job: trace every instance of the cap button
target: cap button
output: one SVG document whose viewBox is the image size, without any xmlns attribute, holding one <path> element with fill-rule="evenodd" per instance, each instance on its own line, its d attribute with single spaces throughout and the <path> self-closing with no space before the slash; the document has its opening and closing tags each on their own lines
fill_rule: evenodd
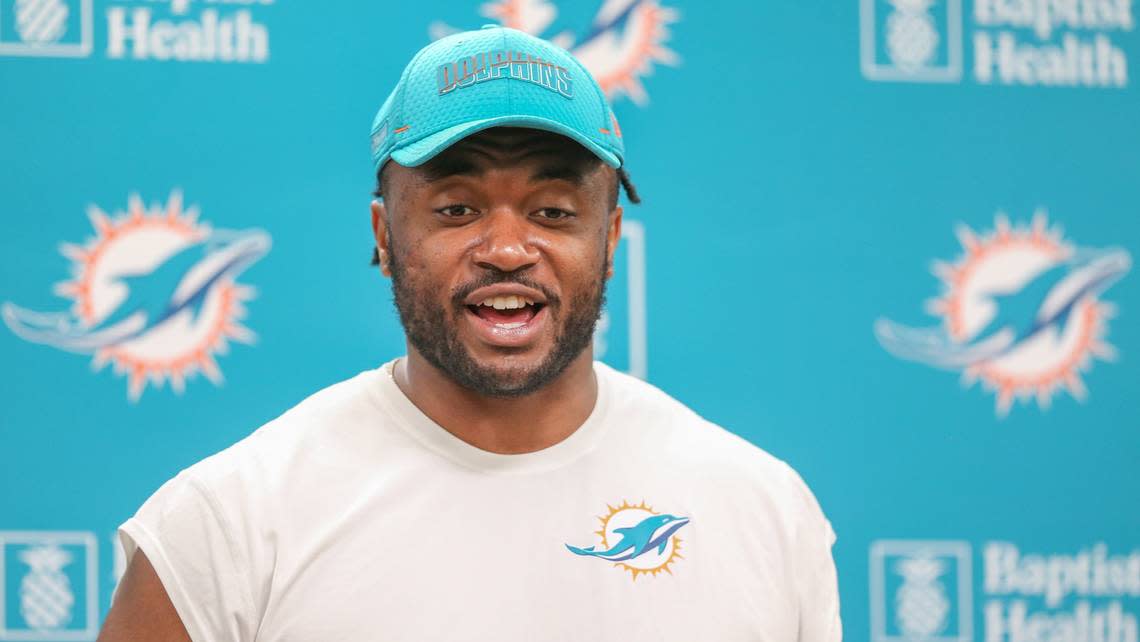
<svg viewBox="0 0 1140 642">
<path fill-rule="evenodd" d="M 498 28 L 502 25 L 494 24 L 486 24 L 481 27 L 481 29 L 493 29 Z"/>
</svg>

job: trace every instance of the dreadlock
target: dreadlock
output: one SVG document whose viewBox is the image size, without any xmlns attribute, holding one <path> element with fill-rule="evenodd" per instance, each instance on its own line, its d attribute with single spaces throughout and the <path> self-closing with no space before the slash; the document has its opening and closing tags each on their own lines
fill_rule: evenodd
<svg viewBox="0 0 1140 642">
<path fill-rule="evenodd" d="M 621 188 L 625 191 L 626 196 L 629 201 L 634 204 L 640 204 L 641 200 L 637 190 L 632 182 L 628 173 L 623 167 L 619 167 L 616 171 Z M 616 187 L 613 199 L 612 206 L 616 207 L 617 200 Z"/>
<path fill-rule="evenodd" d="M 641 198 L 628 173 L 624 167 L 618 167 L 616 171 L 617 180 L 612 193 L 611 202 L 611 210 L 617 206 L 619 195 L 619 188 L 624 191 L 628 200 L 634 204 L 641 204 Z M 377 198 L 383 198 L 385 180 L 383 168 L 377 173 L 377 184 L 372 194 Z M 378 249 L 374 247 L 371 261 L 371 265 L 380 265 Z"/>
</svg>

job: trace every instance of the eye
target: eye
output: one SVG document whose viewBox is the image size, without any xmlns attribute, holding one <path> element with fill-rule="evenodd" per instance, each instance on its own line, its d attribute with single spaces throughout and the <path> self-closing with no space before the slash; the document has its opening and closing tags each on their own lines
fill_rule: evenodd
<svg viewBox="0 0 1140 642">
<path fill-rule="evenodd" d="M 576 215 L 572 212 L 557 208 L 544 208 L 537 211 L 536 214 L 540 218 L 551 221 L 568 219 Z"/>
<path fill-rule="evenodd" d="M 474 209 L 468 206 L 461 204 L 453 204 L 435 210 L 436 212 L 441 214 L 446 217 L 453 218 L 459 218 L 477 213 Z"/>
</svg>

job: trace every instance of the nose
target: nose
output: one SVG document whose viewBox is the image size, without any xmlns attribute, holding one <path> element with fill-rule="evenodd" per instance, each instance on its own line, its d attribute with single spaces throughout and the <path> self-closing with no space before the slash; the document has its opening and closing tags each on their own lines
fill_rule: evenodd
<svg viewBox="0 0 1140 642">
<path fill-rule="evenodd" d="M 504 207 L 491 210 L 485 218 L 481 238 L 472 255 L 474 262 L 482 268 L 508 272 L 512 272 L 532 266 L 538 262 L 540 256 L 538 250 L 529 238 L 530 230 L 524 214 L 517 212 L 512 208 Z"/>
</svg>

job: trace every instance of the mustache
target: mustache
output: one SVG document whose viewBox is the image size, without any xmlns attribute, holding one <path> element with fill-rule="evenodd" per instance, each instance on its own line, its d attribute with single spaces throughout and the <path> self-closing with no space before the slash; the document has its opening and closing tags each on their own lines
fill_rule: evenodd
<svg viewBox="0 0 1140 642">
<path fill-rule="evenodd" d="M 561 298 L 549 288 L 523 274 L 496 270 L 488 270 L 474 280 L 463 284 L 453 289 L 451 295 L 451 300 L 456 307 L 461 307 L 472 292 L 480 288 L 498 284 L 510 283 L 517 284 L 542 292 L 548 306 L 556 306 L 560 304 Z"/>
</svg>

